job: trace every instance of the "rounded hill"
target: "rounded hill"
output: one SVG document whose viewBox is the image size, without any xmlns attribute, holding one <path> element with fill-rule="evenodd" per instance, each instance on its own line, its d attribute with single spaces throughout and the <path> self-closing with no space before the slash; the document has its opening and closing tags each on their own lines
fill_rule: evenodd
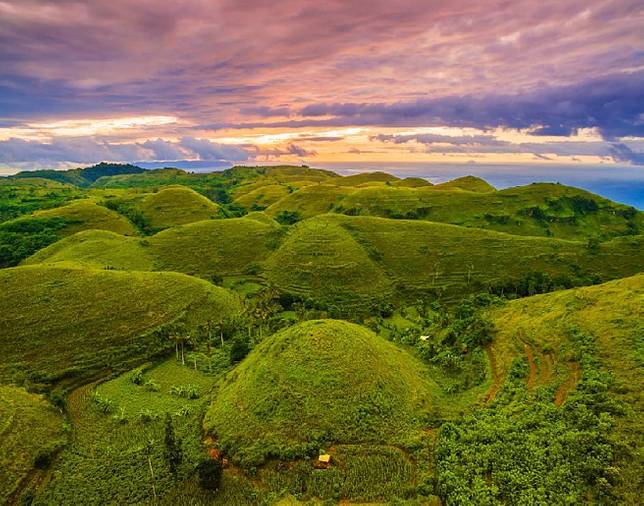
<svg viewBox="0 0 644 506">
<path fill-rule="evenodd" d="M 154 229 L 162 229 L 177 225 L 181 225 L 204 220 L 222 217 L 222 211 L 218 204 L 214 203 L 204 196 L 185 186 L 176 185 L 167 187 L 146 197 L 140 205 L 140 210 L 149 221 L 150 226 Z"/>
<path fill-rule="evenodd" d="M 312 320 L 286 329 L 261 343 L 237 368 L 225 378 L 205 417 L 204 424 L 207 432 L 215 434 L 223 448 L 241 464 L 257 465 L 269 456 L 284 458 L 303 456 L 329 443 L 390 443 L 419 427 L 421 414 L 431 403 L 432 385 L 422 364 L 409 354 L 361 326 L 338 320 Z"/>
<path fill-rule="evenodd" d="M 205 281 L 178 273 L 126 272 L 78 268 L 74 263 L 52 265 L 33 265 L 0 270 L 0 312 L 4 315 L 0 324 L 0 351 L 5 359 L 0 365 L 0 381 L 21 381 L 27 379 L 40 383 L 54 383 L 63 379 L 90 378 L 99 371 L 108 372 L 113 369 L 121 369 L 170 349 L 173 344 L 167 334 L 168 326 L 180 324 L 186 333 L 201 324 L 220 321 L 241 311 L 239 301 L 234 294 Z"/>
<path fill-rule="evenodd" d="M 337 224 L 327 220 L 322 217 L 305 221 L 296 225 L 277 251 L 266 261 L 267 275 L 276 287 L 294 294 L 350 303 L 354 303 L 356 298 L 370 298 L 375 295 L 386 296 L 392 289 L 390 282 L 380 267 L 369 256 L 366 250 L 343 228 Z"/>
</svg>

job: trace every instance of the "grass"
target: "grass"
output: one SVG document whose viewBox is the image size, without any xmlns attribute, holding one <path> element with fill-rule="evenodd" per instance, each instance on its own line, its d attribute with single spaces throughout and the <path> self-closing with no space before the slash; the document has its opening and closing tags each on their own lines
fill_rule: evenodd
<svg viewBox="0 0 644 506">
<path fill-rule="evenodd" d="M 204 419 L 205 431 L 216 435 L 221 446 L 242 466 L 251 467 L 260 464 L 268 457 L 287 459 L 309 455 L 328 445 L 347 443 L 390 443 L 402 439 L 420 427 L 423 410 L 431 408 L 434 384 L 427 379 L 425 368 L 415 358 L 360 326 L 336 320 L 314 320 L 291 327 L 262 342 L 223 382 Z"/>
<path fill-rule="evenodd" d="M 474 176 L 468 175 L 444 183 L 438 184 L 434 187 L 437 189 L 459 189 L 472 192 L 487 193 L 497 191 L 494 187 L 482 179 Z"/>
<path fill-rule="evenodd" d="M 77 201 L 65 206 L 36 212 L 33 216 L 35 218 L 62 218 L 73 223 L 62 231 L 62 235 L 69 235 L 84 230 L 94 229 L 105 230 L 124 235 L 137 235 L 136 229 L 126 218 L 111 210 L 97 204 L 91 198 Z"/>
<path fill-rule="evenodd" d="M 265 259 L 272 250 L 276 248 L 282 235 L 281 227 L 264 223 L 254 219 L 239 218 L 222 220 L 204 221 L 169 229 L 149 238 L 150 246 L 156 257 L 160 269 L 184 272 L 204 277 L 225 276 L 243 273 L 257 267 L 257 263 Z"/>
<path fill-rule="evenodd" d="M 345 229 L 328 220 L 308 220 L 295 226 L 279 248 L 266 262 L 268 279 L 278 288 L 286 292 L 321 299 L 346 301 L 354 297 L 363 298 L 384 297 L 391 293 L 391 285 L 381 268 L 377 265 Z"/>
<path fill-rule="evenodd" d="M 600 244 L 596 250 L 590 250 L 586 243 L 542 237 L 524 237 L 485 230 L 417 220 L 397 220 L 369 217 L 353 217 L 330 214 L 315 217 L 290 227 L 281 227 L 260 212 L 248 217 L 222 220 L 210 220 L 172 228 L 142 240 L 95 232 L 86 232 L 55 244 L 35 255 L 27 263 L 69 261 L 119 269 L 170 270 L 216 280 L 232 276 L 246 275 L 261 276 L 280 290 L 301 297 L 350 306 L 363 306 L 387 296 L 407 299 L 430 293 L 454 300 L 467 294 L 517 284 L 532 273 L 545 273 L 559 286 L 571 286 L 631 275 L 639 271 L 642 264 L 642 236 L 620 237 Z"/>
<path fill-rule="evenodd" d="M 492 349 L 496 356 L 497 374 L 507 378 L 514 358 L 526 356 L 526 345 L 532 349 L 538 366 L 532 388 L 550 386 L 550 399 L 554 399 L 556 393 L 562 385 L 569 390 L 574 389 L 577 381 L 567 382 L 570 376 L 574 377 L 572 364 L 580 361 L 579 345 L 569 339 L 571 326 L 592 338 L 599 363 L 612 375 L 613 383 L 609 390 L 611 398 L 628 407 L 621 416 L 614 418 L 612 439 L 616 444 L 615 465 L 619 471 L 620 476 L 615 491 L 623 504 L 636 504 L 642 485 L 644 463 L 640 454 L 641 443 L 644 438 L 644 404 L 640 393 L 643 387 L 644 351 L 641 338 L 644 333 L 644 325 L 641 317 L 644 298 L 644 274 L 595 286 L 557 292 L 514 301 L 492 313 L 497 330 Z M 587 374 L 581 363 L 582 377 Z M 549 356 L 550 366 L 546 361 Z"/>
<path fill-rule="evenodd" d="M 168 186 L 155 193 L 150 194 L 140 203 L 139 207 L 143 215 L 148 221 L 151 229 L 162 229 L 177 225 L 181 225 L 209 219 L 222 218 L 222 212 L 220 206 L 191 189 L 183 186 Z"/>
<path fill-rule="evenodd" d="M 288 195 L 269 207 L 265 212 L 274 217 L 284 211 L 294 211 L 306 218 L 329 212 L 342 214 L 417 219 L 495 230 L 518 235 L 543 236 L 571 239 L 583 239 L 599 235 L 602 239 L 638 233 L 644 225 L 644 214 L 630 207 L 615 203 L 585 191 L 557 184 L 535 184 L 498 191 L 491 191 L 482 180 L 476 180 L 472 186 L 478 191 L 464 191 L 461 186 L 466 187 L 470 179 L 464 178 L 440 185 L 419 187 L 404 187 L 400 185 L 375 185 L 364 187 L 342 186 L 331 181 L 321 185 L 308 186 Z"/>
<path fill-rule="evenodd" d="M 450 225 L 408 220 L 389 220 L 380 218 L 325 215 L 304 222 L 300 226 L 314 237 L 324 237 L 325 230 L 337 230 L 338 226 L 345 229 L 371 260 L 361 260 L 360 267 L 353 270 L 357 273 L 366 265 L 377 265 L 384 272 L 389 283 L 408 293 L 434 291 L 449 298 L 479 291 L 506 279 L 518 279 L 533 271 L 549 273 L 553 277 L 564 275 L 573 278 L 581 274 L 597 275 L 605 279 L 635 274 L 642 266 L 641 236 L 617 239 L 603 244 L 597 253 L 592 254 L 583 243 L 546 238 L 514 236 L 480 229 L 472 229 Z M 327 280 L 331 275 L 326 278 L 317 273 L 322 260 L 327 257 L 315 258 L 316 248 L 311 246 L 309 257 L 304 256 L 288 270 L 288 260 L 281 260 L 277 252 L 275 265 L 284 270 L 286 276 L 293 277 L 308 270 L 316 274 L 314 279 Z M 335 244 L 326 247 L 338 253 L 340 259 L 349 248 L 336 240 Z M 378 277 L 371 278 L 355 274 L 362 282 L 380 286 L 375 292 L 383 290 Z M 305 243 L 298 239 L 298 244 L 284 243 L 279 251 L 303 249 Z M 331 286 L 339 281 L 329 280 Z M 345 235 L 340 235 L 347 243 Z"/>
<path fill-rule="evenodd" d="M 195 278 L 173 273 L 144 273 L 86 269 L 63 264 L 55 266 L 26 266 L 0 271 L 0 309 L 4 316 L 0 325 L 0 348 L 6 359 L 0 366 L 0 380 L 8 381 L 49 384 L 92 377 L 100 372 L 104 375 L 113 369 L 117 370 L 173 348 L 172 343 L 163 332 L 164 327 L 176 321 L 185 321 L 188 327 L 224 318 L 239 310 L 237 299 L 227 291 Z"/>
<path fill-rule="evenodd" d="M 0 223 L 42 209 L 58 207 L 67 203 L 71 200 L 78 198 L 82 195 L 81 191 L 70 185 L 41 178 L 20 179 L 6 178 L 0 178 Z"/>
<path fill-rule="evenodd" d="M 155 494 L 162 503 L 168 503 L 167 497 L 175 491 L 192 483 L 194 467 L 205 455 L 205 449 L 202 445 L 199 423 L 207 392 L 217 378 L 187 368 L 170 359 L 156 366 L 144 369 L 142 385 L 131 382 L 133 370 L 94 388 L 90 384 L 69 394 L 67 410 L 75 426 L 70 443 L 61 454 L 59 462 L 49 484 L 36 495 L 34 504 L 139 504 L 153 502 Z M 164 456 L 165 414 L 170 414 L 176 436 L 182 449 L 183 456 L 177 479 L 173 479 Z M 175 384 L 194 384 L 201 396 L 196 399 L 187 399 L 173 395 L 170 388 Z M 158 384 L 159 391 L 150 390 L 146 385 L 147 381 Z M 92 399 L 101 398 L 101 405 Z"/>
<path fill-rule="evenodd" d="M 43 263 L 74 262 L 87 267 L 123 270 L 148 271 L 153 270 L 154 262 L 144 239 L 123 236 L 112 232 L 99 230 L 88 230 L 67 237 L 39 251 L 24 262 L 25 265 Z"/>
<path fill-rule="evenodd" d="M 65 441 L 62 414 L 40 395 L 30 393 L 22 388 L 0 385 L 0 446 L 2 450 L 0 454 L 0 502 L 8 505 L 12 496 L 24 480 L 29 481 L 30 475 L 41 472 L 38 468 L 44 469 L 48 466 L 52 456 Z"/>
</svg>

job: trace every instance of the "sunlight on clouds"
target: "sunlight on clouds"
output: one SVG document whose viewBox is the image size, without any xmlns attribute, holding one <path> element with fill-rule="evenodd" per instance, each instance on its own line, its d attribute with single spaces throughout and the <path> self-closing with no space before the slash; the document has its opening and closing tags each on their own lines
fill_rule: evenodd
<svg viewBox="0 0 644 506">
<path fill-rule="evenodd" d="M 117 118 L 93 119 L 85 119 L 63 120 L 51 122 L 44 122 L 28 123 L 26 127 L 35 133 L 47 134 L 53 137 L 62 136 L 74 136 L 105 135 L 117 132 L 123 130 L 132 130 L 149 127 L 166 126 L 178 122 L 178 117 L 170 116 L 158 115 L 160 116 L 133 116 Z"/>
</svg>

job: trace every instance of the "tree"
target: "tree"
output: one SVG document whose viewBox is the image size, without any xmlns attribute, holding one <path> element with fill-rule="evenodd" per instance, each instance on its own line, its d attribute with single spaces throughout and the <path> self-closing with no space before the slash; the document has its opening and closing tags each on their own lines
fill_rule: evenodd
<svg viewBox="0 0 644 506">
<path fill-rule="evenodd" d="M 207 490 L 219 490 L 223 470 L 221 461 L 217 459 L 206 459 L 198 464 L 197 469 L 200 487 Z"/>
<path fill-rule="evenodd" d="M 174 478 L 177 478 L 180 465 L 182 461 L 183 455 L 181 447 L 181 440 L 176 438 L 170 414 L 166 414 L 165 427 L 165 437 L 164 441 L 165 445 L 165 457 Z"/>
<path fill-rule="evenodd" d="M 238 336 L 233 339 L 232 344 L 230 351 L 230 360 L 232 364 L 236 363 L 244 359 L 248 354 L 250 350 L 248 342 L 243 336 Z"/>
<path fill-rule="evenodd" d="M 263 329 L 265 322 L 284 308 L 278 303 L 279 293 L 274 288 L 268 288 L 258 293 L 254 298 L 250 306 L 250 314 L 254 319 L 259 321 L 259 333 L 260 341 L 263 337 Z"/>
</svg>

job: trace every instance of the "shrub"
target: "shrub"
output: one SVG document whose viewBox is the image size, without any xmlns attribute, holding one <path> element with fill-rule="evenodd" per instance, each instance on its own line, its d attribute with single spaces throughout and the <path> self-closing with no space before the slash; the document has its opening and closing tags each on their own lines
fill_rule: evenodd
<svg viewBox="0 0 644 506">
<path fill-rule="evenodd" d="M 242 337 L 238 336 L 233 341 L 230 349 L 230 360 L 231 364 L 237 363 L 244 359 L 248 354 L 250 350 L 249 345 L 247 340 Z"/>
<path fill-rule="evenodd" d="M 218 490 L 220 486 L 222 474 L 222 465 L 219 460 L 211 459 L 206 459 L 198 464 L 197 469 L 200 487 L 207 490 Z"/>
<path fill-rule="evenodd" d="M 144 386 L 147 391 L 154 392 L 159 392 L 160 390 L 160 385 L 156 382 L 153 380 L 149 380 L 145 382 Z"/>
</svg>

